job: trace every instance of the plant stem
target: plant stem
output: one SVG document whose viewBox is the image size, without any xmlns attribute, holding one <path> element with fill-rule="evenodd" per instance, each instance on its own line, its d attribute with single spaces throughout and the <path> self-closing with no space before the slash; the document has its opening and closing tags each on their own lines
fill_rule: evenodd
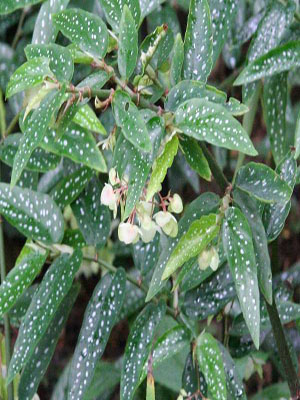
<svg viewBox="0 0 300 400">
<path fill-rule="evenodd" d="M 6 312 L 3 317 L 4 321 L 5 344 L 6 366 L 8 371 L 8 369 L 11 357 L 11 340 L 9 316 Z M 1 284 L 5 280 L 6 274 L 5 254 L 3 228 L 2 221 L 0 218 L 0 266 Z M 13 383 L 11 382 L 7 387 L 8 400 L 13 400 Z M 1 169 L 0 170 L 0 181 L 1 179 Z M 1 164 L 0 167 L 1 168 Z"/>
<path fill-rule="evenodd" d="M 25 18 L 27 13 L 29 9 L 25 7 L 23 10 L 21 15 L 19 21 L 16 33 L 12 44 L 12 48 L 15 49 L 22 34 L 22 29 Z"/>
</svg>

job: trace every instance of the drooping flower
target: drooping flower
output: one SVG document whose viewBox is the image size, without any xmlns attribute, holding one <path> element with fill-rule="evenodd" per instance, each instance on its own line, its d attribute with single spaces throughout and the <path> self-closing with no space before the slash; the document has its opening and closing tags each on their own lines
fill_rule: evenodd
<svg viewBox="0 0 300 400">
<path fill-rule="evenodd" d="M 125 243 L 126 244 L 136 243 L 138 241 L 139 237 L 139 228 L 135 225 L 131 224 L 127 222 L 121 222 L 119 225 L 118 230 L 118 234 L 119 240 Z"/>
<path fill-rule="evenodd" d="M 114 192 L 113 187 L 109 184 L 106 183 L 101 193 L 101 204 L 108 206 L 111 210 L 114 210 L 116 207 L 116 196 Z"/>
</svg>

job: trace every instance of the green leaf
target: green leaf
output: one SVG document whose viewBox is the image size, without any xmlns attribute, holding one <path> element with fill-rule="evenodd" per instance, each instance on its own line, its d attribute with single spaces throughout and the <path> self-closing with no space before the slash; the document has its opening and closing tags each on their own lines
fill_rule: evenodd
<svg viewBox="0 0 300 400">
<path fill-rule="evenodd" d="M 177 237 L 166 239 L 163 244 L 161 253 L 154 270 L 149 289 L 147 294 L 146 301 L 151 300 L 162 288 L 166 282 L 161 279 L 165 268 L 173 250 L 181 238 L 188 230 L 192 222 L 199 219 L 203 216 L 216 211 L 219 203 L 219 197 L 213 193 L 207 192 L 195 199 L 187 208 L 183 216 L 178 224 L 178 232 Z"/>
<path fill-rule="evenodd" d="M 121 75 L 125 80 L 128 80 L 132 74 L 136 66 L 138 53 L 138 34 L 133 17 L 127 5 L 125 5 L 123 11 L 119 29 L 120 29 L 119 37 L 118 50 L 118 68 Z"/>
<path fill-rule="evenodd" d="M 103 11 L 108 22 L 116 32 L 120 32 L 120 23 L 122 16 L 122 12 L 125 5 L 127 5 L 135 22 L 136 27 L 139 27 L 141 12 L 140 5 L 138 0 L 99 0 Z"/>
<path fill-rule="evenodd" d="M 223 361 L 226 380 L 227 391 L 229 392 L 233 399 L 247 400 L 247 398 L 244 387 L 243 382 L 239 374 L 239 372 L 234 361 L 231 356 L 228 350 L 219 342 L 218 343 L 221 352 Z"/>
<path fill-rule="evenodd" d="M 122 129 L 122 132 L 128 141 L 129 141 L 138 149 L 142 151 L 149 152 L 152 150 L 152 147 L 146 125 L 139 111 L 135 105 L 131 100 L 129 95 L 121 90 L 118 90 L 114 93 L 112 105 L 113 107 L 113 112 L 116 120 L 116 124 Z"/>
<path fill-rule="evenodd" d="M 65 81 L 70 82 L 72 78 L 74 70 L 74 66 L 72 56 L 70 51 L 65 47 L 60 46 L 56 44 L 43 44 L 41 45 L 38 44 L 34 45 L 30 45 L 26 46 L 25 51 L 26 56 L 29 61 L 41 57 L 49 59 L 49 65 L 50 69 L 59 82 L 63 82 Z"/>
<path fill-rule="evenodd" d="M 82 248 L 87 246 L 87 243 L 86 243 L 84 238 L 83 235 L 79 229 L 72 229 L 70 228 L 65 230 L 63 239 L 62 243 L 74 248 Z"/>
<path fill-rule="evenodd" d="M 32 114 L 28 119 L 28 123 L 26 125 L 25 132 L 20 142 L 14 161 L 11 179 L 11 186 L 14 186 L 17 182 L 23 170 L 26 166 L 32 153 L 39 145 L 42 141 L 46 133 L 46 131 L 53 117 L 56 113 L 61 104 L 62 99 L 64 95 L 64 90 L 56 91 L 58 90 L 53 90 L 45 97 L 40 105 Z"/>
<path fill-rule="evenodd" d="M 161 190 L 161 185 L 167 173 L 168 168 L 172 165 L 175 155 L 177 154 L 179 142 L 177 136 L 173 136 L 173 138 L 167 142 L 162 153 L 155 161 L 152 171 L 149 183 L 147 188 L 147 192 L 146 201 L 148 201 L 153 197 L 155 193 Z"/>
<path fill-rule="evenodd" d="M 236 150 L 249 155 L 258 155 L 248 135 L 240 123 L 227 112 L 222 105 L 213 103 L 204 99 L 191 99 L 180 105 L 175 114 L 174 122 L 179 129 L 183 131 L 183 133 L 198 140 L 203 140 L 209 143 L 232 150 Z"/>
<path fill-rule="evenodd" d="M 93 376 L 96 364 L 104 352 L 110 333 L 116 321 L 122 305 L 125 293 L 125 287 L 126 277 L 124 269 L 119 268 L 113 276 L 106 274 L 97 285 L 94 291 L 85 313 L 84 318 L 72 361 L 69 380 L 69 387 L 68 400 L 79 400 L 83 398 L 85 392 L 88 388 Z"/>
<path fill-rule="evenodd" d="M 261 291 L 268 302 L 272 305 L 272 274 L 270 258 L 268 248 L 268 244 L 265 230 L 259 210 L 259 207 L 256 200 L 243 191 L 236 189 L 234 192 L 234 200 L 238 205 L 247 219 L 252 232 L 253 243 L 258 274 L 258 280 Z"/>
<path fill-rule="evenodd" d="M 63 218 L 59 209 L 52 199 L 48 195 L 17 187 L 14 187 L 11 191 L 8 184 L 0 183 L 0 213 L 6 218 L 8 222 L 16 228 L 28 238 L 44 242 L 48 244 L 61 242 L 63 236 L 64 224 Z"/>
<path fill-rule="evenodd" d="M 70 0 L 46 0 L 42 5 L 39 11 L 35 24 L 32 39 L 32 44 L 43 44 L 54 43 L 56 39 L 58 33 L 58 29 L 53 25 L 52 19 L 52 15 L 66 8 Z"/>
<path fill-rule="evenodd" d="M 81 107 L 80 107 L 73 118 L 73 122 L 85 129 L 98 133 L 102 135 L 107 135 L 107 133 L 105 129 L 93 110 L 88 104 L 85 105 Z"/>
<path fill-rule="evenodd" d="M 162 5 L 158 4 L 148 17 L 147 22 L 148 32 L 152 32 L 159 26 L 166 24 L 172 33 L 175 39 L 176 35 L 181 32 L 181 29 L 178 17 L 175 8 L 171 5 L 166 2 Z M 150 0 L 152 4 L 155 2 Z"/>
<path fill-rule="evenodd" d="M 71 288 L 68 293 L 62 301 L 44 335 L 39 342 L 34 352 L 27 363 L 21 375 L 18 394 L 20 399 L 29 400 L 33 398 L 52 358 L 57 343 L 62 330 L 68 318 L 70 312 L 78 295 L 80 288 L 80 284 L 74 284 Z"/>
<path fill-rule="evenodd" d="M 192 396 L 200 389 L 202 395 L 206 397 L 207 395 L 207 385 L 204 377 L 198 365 L 197 361 L 193 359 L 193 354 L 194 353 L 190 352 L 186 359 L 184 370 L 182 376 L 182 387 L 186 392 L 188 396 Z M 196 395 L 194 398 L 196 400 L 201 400 L 201 397 Z M 199 385 L 198 383 L 199 380 Z"/>
<path fill-rule="evenodd" d="M 180 285 L 181 293 L 192 289 L 198 286 L 211 275 L 212 275 L 213 271 L 211 268 L 207 268 L 204 270 L 200 270 L 198 262 L 197 257 L 195 257 L 190 259 L 184 264 L 182 268 L 179 272 L 173 285 L 173 290 Z"/>
<path fill-rule="evenodd" d="M 218 222 L 216 214 L 211 214 L 200 217 L 202 218 L 193 222 L 186 233 L 182 236 L 172 253 L 167 263 L 162 276 L 162 280 L 166 279 L 187 261 L 191 258 L 196 256 L 201 253 L 218 234 L 220 228 Z"/>
<path fill-rule="evenodd" d="M 8 382 L 11 382 L 14 377 L 28 361 L 34 352 L 37 345 L 44 335 L 63 299 L 70 289 L 72 285 L 74 277 L 80 266 L 82 258 L 81 250 L 75 250 L 71 257 L 64 253 L 56 259 L 46 273 L 38 289 L 35 293 L 29 308 L 22 322 L 14 349 L 14 353 L 9 366 L 8 377 Z"/>
<path fill-rule="evenodd" d="M 144 243 L 144 242 L 140 240 L 135 244 L 133 245 L 132 250 L 132 254 L 134 262 L 135 267 L 139 270 L 142 276 L 146 276 L 155 266 L 159 256 L 160 248 L 160 234 L 157 232 L 152 241 L 148 243 Z"/>
<path fill-rule="evenodd" d="M 70 9 L 59 12 L 52 17 L 55 25 L 69 40 L 77 45 L 83 51 L 94 57 L 101 59 L 105 57 L 108 46 L 108 34 L 106 26 L 102 20 L 102 19 L 97 16 L 80 9 Z"/>
<path fill-rule="evenodd" d="M 165 303 L 161 302 L 156 306 L 151 303 L 146 306 L 136 319 L 131 329 L 126 346 L 121 375 L 120 400 L 132 400 L 135 392 L 139 384 L 141 376 L 143 372 L 143 368 L 151 351 L 152 344 L 155 332 L 155 330 L 165 313 Z"/>
<path fill-rule="evenodd" d="M 12 12 L 16 10 L 17 9 L 33 5 L 41 2 L 43 0 L 4 0 L 6 1 L 0 3 L 0 15 L 3 14 L 7 14 Z"/>
<path fill-rule="evenodd" d="M 73 202 L 79 195 L 84 189 L 87 184 L 91 178 L 93 174 L 92 170 L 86 167 L 81 167 L 75 171 L 70 175 L 67 176 L 63 179 L 54 187 L 50 193 L 50 195 L 58 206 L 62 209 Z"/>
<path fill-rule="evenodd" d="M 190 5 L 186 31 L 184 41 L 184 56 L 183 73 L 184 79 L 192 79 L 206 82 L 212 68 L 213 41 L 212 34 L 212 27 L 209 6 L 207 0 L 191 0 Z"/>
<path fill-rule="evenodd" d="M 196 352 L 197 358 L 199 365 L 200 370 L 202 371 L 206 381 L 207 385 L 209 391 L 213 397 L 219 400 L 227 400 L 226 379 L 221 351 L 220 351 L 218 343 L 210 333 L 203 332 L 197 339 L 197 343 Z"/>
<path fill-rule="evenodd" d="M 100 249 L 106 242 L 110 231 L 110 213 L 107 206 L 101 205 L 101 200 L 100 202 L 102 186 L 96 178 L 93 178 L 88 184 L 84 190 L 72 205 L 72 209 L 80 229 L 87 244 Z"/>
<path fill-rule="evenodd" d="M 94 72 L 89 75 L 79 83 L 76 87 L 79 88 L 89 87 L 92 90 L 100 90 L 110 78 L 110 76 L 107 72 L 103 70 L 99 70 L 99 71 Z"/>
<path fill-rule="evenodd" d="M 208 181 L 211 181 L 211 171 L 208 163 L 205 157 L 201 148 L 198 144 L 193 138 L 185 137 L 180 141 L 180 145 L 184 153 L 186 159 L 191 168 L 197 172 L 201 177 Z"/>
<path fill-rule="evenodd" d="M 139 3 L 140 3 L 141 13 L 141 20 L 146 16 L 148 15 L 158 7 L 164 0 L 140 0 Z"/>
<path fill-rule="evenodd" d="M 41 172 L 46 172 L 56 168 L 60 160 L 59 156 L 46 152 L 40 148 L 36 148 L 33 152 L 25 168 L 32 171 Z M 13 166 L 14 158 L 22 138 L 22 134 L 17 133 L 9 135 L 5 138 L 0 146 L 0 158 L 3 162 L 11 167 Z"/>
<path fill-rule="evenodd" d="M 261 201 L 268 203 L 278 202 L 279 203 L 284 203 L 288 201 L 292 195 L 292 191 L 290 187 L 274 170 L 263 164 L 251 162 L 239 169 L 236 181 L 236 186 Z"/>
<path fill-rule="evenodd" d="M 53 78 L 53 74 L 49 66 L 49 60 L 44 57 L 38 57 L 30 60 L 26 62 L 17 69 L 11 76 L 6 89 L 6 99 L 17 93 L 36 86 L 41 84 L 48 77 Z"/>
<path fill-rule="evenodd" d="M 260 390 L 256 395 L 252 397 L 252 400 L 275 400 L 286 399 L 290 398 L 290 391 L 287 382 L 281 382 L 279 383 L 273 384 L 264 388 L 264 389 Z"/>
<path fill-rule="evenodd" d="M 300 155 L 300 112 L 299 110 L 296 124 L 295 135 L 295 140 L 294 144 L 295 148 L 295 156 L 294 154 L 295 159 L 298 159 Z"/>
<path fill-rule="evenodd" d="M 173 50 L 173 55 L 171 63 L 170 76 L 171 85 L 174 86 L 178 84 L 181 80 L 182 69 L 183 65 L 184 57 L 184 44 L 180 33 L 179 32 L 176 36 L 174 45 Z"/>
<path fill-rule="evenodd" d="M 237 86 L 248 83 L 286 71 L 288 71 L 292 68 L 300 66 L 300 40 L 296 41 L 293 41 L 277 47 L 248 65 L 241 73 L 233 84 Z"/>
<path fill-rule="evenodd" d="M 92 134 L 87 130 L 73 123 L 71 123 L 66 129 L 61 137 L 57 138 L 57 133 L 53 130 L 49 130 L 45 136 L 41 145 L 41 147 L 48 151 L 61 156 L 66 157 L 77 163 L 81 163 L 100 172 L 107 172 L 107 167 L 102 154 L 98 148 L 95 140 Z"/>
<path fill-rule="evenodd" d="M 241 309 L 248 327 L 255 346 L 259 348 L 260 322 L 260 304 L 258 283 L 257 274 L 257 269 L 251 231 L 250 227 L 246 218 L 240 210 L 235 207 L 231 207 L 226 211 L 223 226 L 223 244 L 225 252 L 234 281 Z"/>
<path fill-rule="evenodd" d="M 218 270 L 206 280 L 202 282 L 199 286 L 192 290 L 186 292 L 183 305 L 182 310 L 191 320 L 203 320 L 212 315 L 216 315 L 221 310 L 236 296 L 233 279 L 227 265 L 218 268 Z"/>
<path fill-rule="evenodd" d="M 23 170 L 23 171 L 20 178 L 18 182 L 18 186 L 21 188 L 25 188 L 30 189 L 34 191 L 37 191 L 38 180 L 39 176 L 38 172 L 33 171 L 29 171 Z"/>
<path fill-rule="evenodd" d="M 288 142 L 286 139 L 286 119 L 287 97 L 287 73 L 282 73 L 265 79 L 264 84 L 263 101 L 265 120 L 267 127 L 267 131 L 271 146 L 273 157 L 277 165 L 287 153 L 289 149 L 288 146 Z"/>
<path fill-rule="evenodd" d="M 20 298 L 23 293 L 31 284 L 40 271 L 46 260 L 49 252 L 31 249 L 24 256 L 21 260 L 17 260 L 16 264 L 13 269 L 9 272 L 5 279 L 2 283 L 0 287 L 0 317 L 9 310 L 16 302 Z"/>
<path fill-rule="evenodd" d="M 276 239 L 284 227 L 285 221 L 289 213 L 291 206 L 291 200 L 287 201 L 279 204 L 278 203 L 272 204 L 267 204 L 264 209 L 263 214 L 263 222 L 265 229 L 268 241 L 272 241 Z M 297 164 L 293 156 L 292 152 L 284 158 L 278 166 L 276 170 L 282 180 L 286 182 L 293 191 L 295 185 L 297 170 Z"/>
</svg>

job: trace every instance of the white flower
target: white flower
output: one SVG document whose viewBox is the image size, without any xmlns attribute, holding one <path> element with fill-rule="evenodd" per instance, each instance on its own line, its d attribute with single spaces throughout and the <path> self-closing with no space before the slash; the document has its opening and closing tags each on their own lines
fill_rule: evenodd
<svg viewBox="0 0 300 400">
<path fill-rule="evenodd" d="M 178 226 L 176 218 L 172 215 L 171 214 L 171 218 L 169 222 L 165 225 L 162 228 L 165 233 L 166 234 L 171 237 L 176 237 L 178 233 Z"/>
<path fill-rule="evenodd" d="M 172 218 L 173 217 L 171 213 L 166 211 L 158 211 L 154 216 L 156 222 L 162 229 Z"/>
<path fill-rule="evenodd" d="M 137 226 L 129 223 L 128 223 L 123 222 L 119 224 L 118 230 L 118 234 L 119 240 L 125 243 L 126 244 L 136 243 L 138 241 L 139 237 L 139 230 Z"/>
<path fill-rule="evenodd" d="M 199 254 L 198 259 L 198 264 L 200 269 L 203 270 L 207 269 L 210 265 L 210 268 L 214 271 L 216 271 L 219 265 L 219 258 L 218 251 L 214 248 L 216 247 L 212 247 L 204 250 Z"/>
<path fill-rule="evenodd" d="M 170 199 L 170 203 L 168 207 L 168 210 L 171 212 L 177 213 L 181 213 L 183 209 L 183 205 L 181 197 L 176 193 L 175 193 L 173 197 Z"/>
<path fill-rule="evenodd" d="M 101 204 L 108 206 L 111 210 L 115 210 L 116 206 L 116 197 L 113 188 L 110 184 L 105 184 L 104 188 L 102 189 L 101 196 Z"/>
<path fill-rule="evenodd" d="M 155 224 L 152 220 L 150 226 L 148 229 L 141 227 L 140 231 L 141 235 L 141 239 L 142 239 L 144 243 L 148 243 L 152 241 L 153 240 L 158 228 L 156 224 Z"/>
<path fill-rule="evenodd" d="M 219 256 L 218 252 L 215 247 L 212 247 L 211 249 L 212 253 L 212 257 L 211 259 L 210 266 L 213 271 L 216 271 L 219 265 Z"/>
<path fill-rule="evenodd" d="M 109 172 L 109 181 L 112 186 L 116 185 L 117 184 L 119 180 L 118 179 L 116 170 L 113 168 L 111 168 Z"/>
</svg>

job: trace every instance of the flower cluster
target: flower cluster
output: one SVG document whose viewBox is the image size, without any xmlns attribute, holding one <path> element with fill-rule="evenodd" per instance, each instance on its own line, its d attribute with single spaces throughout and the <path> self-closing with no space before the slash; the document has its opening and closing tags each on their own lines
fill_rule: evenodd
<svg viewBox="0 0 300 400">
<path fill-rule="evenodd" d="M 158 194 L 159 202 L 156 202 L 154 198 L 149 201 L 145 201 L 145 196 L 143 195 L 126 222 L 120 222 L 118 229 L 118 235 L 120 240 L 126 244 L 135 243 L 141 238 L 146 244 L 152 241 L 156 233 L 163 231 L 167 236 L 176 237 L 178 232 L 178 225 L 173 213 L 177 214 L 182 212 L 183 208 L 181 197 L 177 194 L 172 195 L 168 194 L 165 198 Z M 113 167 L 109 172 L 109 183 L 106 183 L 101 194 L 101 203 L 109 207 L 114 213 L 114 218 L 116 216 L 119 203 L 124 207 L 128 186 L 126 178 L 120 179 Z M 157 211 L 157 208 L 162 210 Z"/>
</svg>

